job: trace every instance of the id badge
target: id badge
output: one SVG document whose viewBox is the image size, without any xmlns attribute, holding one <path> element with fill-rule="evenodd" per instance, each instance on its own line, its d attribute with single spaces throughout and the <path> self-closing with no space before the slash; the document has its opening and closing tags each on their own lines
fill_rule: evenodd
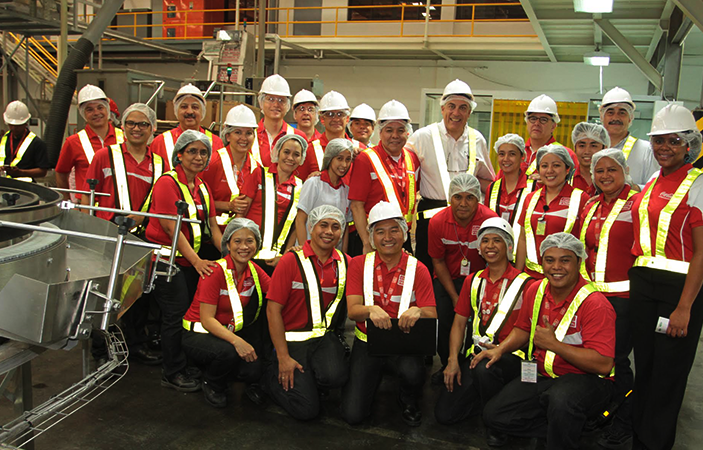
<svg viewBox="0 0 703 450">
<path fill-rule="evenodd" d="M 669 323 L 669 319 L 664 317 L 659 316 L 657 324 L 654 331 L 657 333 L 666 334 L 668 329 Z"/>
<path fill-rule="evenodd" d="M 234 324 L 230 323 L 227 326 L 227 330 L 231 332 L 234 332 L 235 328 Z"/>
<path fill-rule="evenodd" d="M 460 269 L 460 275 L 463 276 L 469 276 L 471 272 L 470 271 L 470 263 L 471 262 L 466 259 L 462 259 Z"/>
<path fill-rule="evenodd" d="M 537 383 L 537 363 L 533 361 L 521 361 L 521 382 L 530 383 Z"/>
<path fill-rule="evenodd" d="M 546 221 L 543 219 L 538 219 L 537 224 L 536 230 L 536 234 L 541 236 L 545 235 L 546 229 Z"/>
</svg>

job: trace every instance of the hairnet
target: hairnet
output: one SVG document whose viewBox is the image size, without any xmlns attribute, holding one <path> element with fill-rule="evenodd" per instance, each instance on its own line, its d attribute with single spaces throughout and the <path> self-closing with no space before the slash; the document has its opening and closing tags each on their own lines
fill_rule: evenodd
<svg viewBox="0 0 703 450">
<path fill-rule="evenodd" d="M 606 105 L 602 105 L 600 109 L 600 116 L 602 121 L 605 122 L 603 118 L 608 110 L 617 107 L 624 109 L 627 111 L 630 118 L 630 125 L 634 119 L 634 110 L 633 106 L 628 103 L 611 103 Z"/>
<path fill-rule="evenodd" d="M 349 151 L 352 157 L 354 153 L 353 148 L 353 143 L 347 139 L 343 138 L 335 138 L 328 143 L 325 149 L 320 170 L 324 170 L 328 169 L 330 162 L 340 154 L 345 151 Z"/>
<path fill-rule="evenodd" d="M 536 159 L 537 167 L 538 171 L 542 158 L 548 154 L 553 154 L 559 157 L 564 163 L 568 169 L 566 180 L 570 179 L 573 174 L 575 170 L 575 163 L 571 156 L 566 148 L 560 145 L 556 144 L 550 144 L 540 148 L 537 152 Z"/>
<path fill-rule="evenodd" d="M 692 130 L 692 131 L 676 133 L 678 136 L 686 141 L 689 148 L 689 151 L 685 157 L 684 161 L 687 163 L 691 163 L 697 159 L 700 154 L 701 150 L 702 140 L 703 137 L 700 132 Z"/>
<path fill-rule="evenodd" d="M 498 138 L 494 145 L 494 148 L 497 154 L 500 147 L 504 144 L 511 144 L 516 146 L 520 151 L 523 156 L 526 154 L 525 147 L 525 141 L 521 136 L 511 133 L 505 135 Z"/>
<path fill-rule="evenodd" d="M 449 94 L 441 98 L 440 102 L 440 106 L 443 106 L 450 101 L 455 100 L 463 101 L 468 104 L 471 111 L 475 110 L 476 104 L 472 96 L 471 97 L 465 94 L 460 94 Z"/>
<path fill-rule="evenodd" d="M 586 260 L 587 256 L 584 245 L 580 240 L 571 234 L 563 232 L 559 232 L 547 236 L 540 246 L 540 255 L 542 258 L 547 250 L 554 247 L 571 251 L 576 254 L 576 256 L 582 260 Z"/>
<path fill-rule="evenodd" d="M 229 254 L 228 244 L 233 234 L 240 229 L 246 229 L 252 232 L 256 241 L 256 248 L 254 254 L 261 248 L 262 240 L 259 227 L 252 220 L 245 218 L 233 218 L 228 224 L 222 234 L 221 245 L 221 252 L 223 257 Z"/>
<path fill-rule="evenodd" d="M 413 130 L 412 126 L 409 121 L 406 121 L 398 119 L 393 119 L 385 121 L 380 121 L 379 124 L 379 130 L 382 130 L 388 125 L 395 122 L 403 124 L 405 126 L 406 130 L 409 134 L 412 134 Z"/>
<path fill-rule="evenodd" d="M 625 183 L 634 186 L 636 185 L 629 174 L 629 167 L 627 164 L 626 158 L 622 150 L 614 148 L 608 148 L 595 153 L 592 157 L 590 170 L 594 180 L 593 184 L 598 195 L 601 191 L 597 185 L 594 175 L 597 163 L 604 157 L 608 157 L 622 167 L 625 177 Z"/>
<path fill-rule="evenodd" d="M 408 233 L 408 225 L 405 219 L 401 218 L 395 218 L 390 220 L 396 220 L 403 233 L 403 242 L 407 241 Z M 377 250 L 375 245 L 373 236 L 375 227 L 378 223 L 382 223 L 380 221 L 373 224 L 368 227 L 369 237 L 369 243 L 373 250 Z"/>
<path fill-rule="evenodd" d="M 494 227 L 481 228 L 477 236 L 479 245 L 479 254 L 480 252 L 480 244 L 484 236 L 488 234 L 495 234 L 501 237 L 504 241 L 506 245 L 507 249 L 507 258 L 510 262 L 513 260 L 514 248 L 514 240 L 512 236 L 500 228 Z"/>
<path fill-rule="evenodd" d="M 151 125 L 151 134 L 147 143 L 150 144 L 154 137 L 154 133 L 157 128 L 157 117 L 155 111 L 147 105 L 143 103 L 134 103 L 127 108 L 122 114 L 121 119 L 121 124 L 123 131 L 125 128 L 125 123 L 128 119 L 129 115 L 133 112 L 140 112 L 146 116 Z"/>
<path fill-rule="evenodd" d="M 331 205 L 325 205 L 323 204 L 313 209 L 308 216 L 307 224 L 308 232 L 310 233 L 315 225 L 321 220 L 329 218 L 336 220 L 341 226 L 342 232 L 344 231 L 346 223 L 345 217 L 341 210 Z"/>
<path fill-rule="evenodd" d="M 606 148 L 610 148 L 610 140 L 608 132 L 602 125 L 585 122 L 579 122 L 574 128 L 572 132 L 572 141 L 575 146 L 577 142 L 583 139 L 592 139 L 602 144 Z"/>
<path fill-rule="evenodd" d="M 200 103 L 201 107 L 201 113 L 204 117 L 206 105 L 202 99 L 194 95 L 186 94 L 187 95 L 182 95 L 175 100 L 173 104 L 176 117 L 178 117 L 179 108 L 181 103 L 187 98 L 191 98 L 196 100 Z"/>
<path fill-rule="evenodd" d="M 208 151 L 208 158 L 205 167 L 208 167 L 212 154 L 212 146 L 207 136 L 199 131 L 193 130 L 186 130 L 178 138 L 174 146 L 174 151 L 172 157 L 172 167 L 175 168 L 180 162 L 177 155 L 182 153 L 188 145 L 195 141 L 199 141 L 203 143 Z"/>
<path fill-rule="evenodd" d="M 260 93 L 257 98 L 259 107 L 263 105 L 265 97 L 270 96 L 273 94 Z M 291 104 L 291 99 L 288 97 L 284 97 L 286 100 L 284 104 L 285 108 L 284 114 L 288 112 L 290 110 Z M 315 110 L 318 112 L 319 108 Z M 280 97 L 282 96 L 278 96 L 276 97 Z M 272 95 L 275 96 L 277 95 Z"/>
<path fill-rule="evenodd" d="M 85 109 L 89 103 L 99 103 L 103 104 L 105 108 L 108 115 L 108 118 L 110 118 L 109 111 L 110 113 L 110 106 L 108 101 L 103 99 L 96 99 L 88 101 L 87 101 L 79 105 L 79 113 L 84 120 L 86 120 L 85 113 Z"/>
<path fill-rule="evenodd" d="M 229 140 L 228 142 L 227 136 L 233 131 L 238 128 L 247 129 L 253 130 L 254 134 L 254 138 L 256 139 L 257 132 L 257 128 L 252 128 L 240 126 L 232 126 L 224 125 L 224 127 L 220 133 L 220 137 L 222 141 L 224 146 L 230 145 L 229 144 Z"/>
<path fill-rule="evenodd" d="M 296 140 L 301 147 L 301 165 L 305 160 L 306 156 L 306 152 L 308 145 L 307 141 L 302 137 L 296 134 L 286 134 L 279 139 L 274 146 L 270 154 L 271 162 L 277 164 L 278 160 L 279 153 L 284 143 L 291 139 Z"/>
<path fill-rule="evenodd" d="M 461 173 L 453 178 L 449 184 L 448 195 L 450 200 L 455 194 L 462 193 L 468 193 L 474 195 L 480 202 L 481 196 L 481 188 L 478 179 L 473 175 L 466 173 Z"/>
</svg>

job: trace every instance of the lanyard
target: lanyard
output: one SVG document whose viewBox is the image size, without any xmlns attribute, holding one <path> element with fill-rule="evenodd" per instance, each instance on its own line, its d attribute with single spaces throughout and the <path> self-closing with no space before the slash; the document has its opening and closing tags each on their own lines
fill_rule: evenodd
<svg viewBox="0 0 703 450">
<path fill-rule="evenodd" d="M 485 288 L 487 283 L 484 284 L 481 294 L 482 303 L 482 307 L 481 316 L 483 325 L 486 325 L 491 316 L 493 309 L 499 305 L 503 298 L 507 287 L 508 282 L 508 278 L 503 278 L 501 288 L 497 294 L 494 289 L 492 298 L 488 299 L 485 295 Z"/>
<path fill-rule="evenodd" d="M 12 133 L 10 133 L 10 154 L 8 159 L 11 161 L 14 160 L 15 156 L 16 156 L 14 146 L 14 139 Z M 28 131 L 26 128 L 25 131 L 21 138 L 19 139 L 18 144 L 21 148 L 21 145 L 24 140 L 27 136 L 28 135 Z"/>
<path fill-rule="evenodd" d="M 381 266 L 379 264 L 375 270 L 378 287 L 379 292 L 382 306 L 387 306 L 399 282 L 400 271 L 398 267 L 392 279 L 387 293 L 384 292 L 384 278 L 382 274 Z"/>
<path fill-rule="evenodd" d="M 390 169 L 391 176 L 394 180 L 395 184 L 399 186 L 399 192 L 401 196 L 405 197 L 405 190 L 407 182 L 406 178 L 405 161 L 404 156 L 401 151 L 400 157 L 397 163 L 385 152 L 383 152 L 385 159 L 386 166 Z"/>
<path fill-rule="evenodd" d="M 556 329 L 567 311 L 568 305 L 564 301 L 565 305 L 562 306 L 556 317 L 554 321 L 551 321 L 553 327 Z M 550 316 L 552 305 L 549 300 L 545 299 L 544 305 L 543 316 L 543 322 L 546 318 L 546 322 L 550 322 Z"/>
</svg>

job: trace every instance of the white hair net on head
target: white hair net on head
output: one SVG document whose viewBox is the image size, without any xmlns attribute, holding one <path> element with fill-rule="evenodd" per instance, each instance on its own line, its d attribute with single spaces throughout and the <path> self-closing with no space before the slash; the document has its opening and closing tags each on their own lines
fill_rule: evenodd
<svg viewBox="0 0 703 450">
<path fill-rule="evenodd" d="M 186 99 L 197 100 L 200 105 L 201 113 L 204 117 L 205 111 L 206 106 L 202 99 L 194 95 L 182 95 L 175 100 L 174 99 L 173 105 L 174 109 L 174 113 L 178 118 L 178 113 L 180 108 L 180 104 Z"/>
<path fill-rule="evenodd" d="M 479 245 L 479 255 L 480 253 L 480 244 L 484 236 L 488 234 L 495 234 L 501 237 L 505 243 L 507 248 L 507 258 L 509 261 L 513 261 L 514 247 L 514 240 L 512 236 L 503 230 L 499 228 L 495 227 L 481 228 L 477 237 Z"/>
<path fill-rule="evenodd" d="M 277 163 L 279 154 L 282 147 L 284 143 L 290 140 L 294 140 L 300 145 L 301 149 L 301 165 L 305 160 L 306 156 L 306 152 L 308 145 L 307 141 L 302 137 L 296 134 L 292 134 L 290 135 L 286 134 L 279 139 L 274 146 L 270 154 L 271 162 L 273 163 Z"/>
<path fill-rule="evenodd" d="M 208 137 L 205 134 L 195 130 L 186 130 L 178 138 L 174 146 L 174 151 L 172 157 L 172 167 L 175 168 L 180 162 L 178 155 L 183 153 L 188 145 L 196 141 L 200 141 L 205 145 L 208 152 L 208 156 L 205 168 L 208 166 L 212 155 L 212 147 Z"/>
<path fill-rule="evenodd" d="M 88 101 L 87 101 L 79 105 L 79 113 L 84 120 L 87 120 L 85 114 L 85 110 L 89 103 L 99 103 L 103 105 L 104 105 L 106 111 L 105 112 L 109 119 L 110 117 L 110 110 L 109 103 L 107 100 L 101 99 L 96 99 Z"/>
<path fill-rule="evenodd" d="M 454 177 L 449 184 L 448 193 L 449 199 L 459 193 L 468 193 L 474 195 L 480 202 L 481 196 L 481 188 L 480 183 L 476 177 L 467 173 L 463 173 Z"/>
<path fill-rule="evenodd" d="M 440 107 L 445 106 L 449 101 L 456 100 L 464 102 L 468 104 L 471 112 L 476 108 L 477 104 L 474 100 L 473 96 L 469 96 L 465 94 L 448 94 L 450 95 L 443 96 L 440 101 Z"/>
<path fill-rule="evenodd" d="M 409 134 L 412 134 L 413 130 L 412 126 L 409 122 L 401 120 L 386 120 L 388 121 L 383 121 L 379 122 L 379 130 L 382 130 L 388 125 L 395 123 L 403 124 L 405 126 L 406 130 Z"/>
<path fill-rule="evenodd" d="M 635 187 L 635 184 L 629 174 L 629 169 L 626 158 L 622 150 L 614 148 L 608 148 L 595 153 L 592 157 L 590 171 L 591 169 L 592 178 L 594 178 L 594 187 L 598 195 L 601 191 L 594 177 L 596 165 L 602 158 L 606 157 L 611 159 L 621 167 L 625 176 L 625 183 Z"/>
<path fill-rule="evenodd" d="M 516 146 L 524 157 L 525 153 L 525 141 L 521 136 L 511 133 L 505 135 L 498 138 L 494 145 L 494 148 L 497 154 L 500 147 L 505 144 L 511 144 Z"/>
<path fill-rule="evenodd" d="M 307 224 L 308 232 L 310 233 L 315 225 L 321 220 L 330 218 L 337 221 L 340 225 L 343 233 L 346 224 L 345 217 L 341 210 L 331 205 L 320 205 L 313 209 L 308 216 Z"/>
<path fill-rule="evenodd" d="M 157 117 L 155 111 L 147 105 L 143 103 L 135 103 L 131 105 L 123 112 L 121 121 L 122 127 L 124 130 L 125 123 L 128 119 L 129 115 L 133 112 L 139 112 L 146 116 L 151 125 L 152 129 L 152 133 L 156 130 L 157 126 Z"/>
<path fill-rule="evenodd" d="M 559 232 L 547 236 L 540 246 L 540 255 L 542 258 L 547 250 L 554 247 L 571 251 L 576 254 L 576 256 L 582 260 L 586 260 L 587 256 L 584 245 L 578 238 L 569 233 Z"/>
<path fill-rule="evenodd" d="M 702 137 L 701 133 L 696 130 L 694 131 L 682 132 L 676 133 L 678 136 L 686 141 L 689 148 L 689 152 L 685 156 L 684 162 L 691 163 L 697 159 L 700 154 L 701 150 L 702 141 Z"/>
<path fill-rule="evenodd" d="M 600 108 L 600 113 L 601 121 L 605 122 L 604 118 L 606 112 L 610 109 L 616 108 L 616 107 L 624 109 L 627 111 L 630 118 L 630 125 L 634 119 L 634 110 L 633 106 L 628 103 L 611 103 L 606 105 L 602 105 Z"/>
<path fill-rule="evenodd" d="M 222 234 L 221 245 L 221 252 L 223 257 L 229 254 L 228 244 L 233 234 L 242 229 L 247 229 L 254 235 L 256 242 L 255 254 L 261 248 L 262 240 L 259 227 L 252 220 L 244 218 L 233 218 L 228 224 Z"/>
<path fill-rule="evenodd" d="M 560 145 L 556 144 L 550 144 L 540 148 L 537 152 L 536 159 L 537 167 L 538 171 L 542 158 L 548 154 L 553 154 L 559 157 L 564 163 L 567 166 L 568 170 L 566 179 L 569 180 L 572 176 L 575 170 L 575 163 L 571 156 L 566 148 Z"/>
<path fill-rule="evenodd" d="M 575 146 L 577 142 L 583 139 L 592 139 L 602 144 L 606 148 L 610 147 L 610 138 L 608 132 L 602 125 L 585 122 L 579 122 L 574 128 L 572 132 L 572 141 Z"/>
<path fill-rule="evenodd" d="M 344 138 L 335 138 L 328 143 L 325 149 L 321 167 L 320 170 L 326 170 L 329 166 L 330 162 L 340 154 L 345 151 L 349 151 L 353 157 L 354 151 L 353 152 L 354 147 L 352 142 Z"/>
</svg>

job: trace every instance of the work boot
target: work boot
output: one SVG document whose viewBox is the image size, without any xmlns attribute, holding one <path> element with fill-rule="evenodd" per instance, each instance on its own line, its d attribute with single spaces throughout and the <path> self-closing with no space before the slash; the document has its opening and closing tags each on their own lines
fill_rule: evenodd
<svg viewBox="0 0 703 450">
<path fill-rule="evenodd" d="M 202 388 L 204 397 L 208 404 L 216 408 L 225 408 L 227 405 L 227 399 L 226 392 L 219 392 L 212 388 L 212 386 L 206 382 L 202 382 Z"/>
<path fill-rule="evenodd" d="M 199 380 L 191 378 L 183 372 L 177 372 L 177 373 L 168 377 L 164 375 L 162 376 L 161 385 L 164 387 L 174 389 L 180 392 L 187 393 L 196 392 L 201 389 L 201 384 Z"/>
</svg>

